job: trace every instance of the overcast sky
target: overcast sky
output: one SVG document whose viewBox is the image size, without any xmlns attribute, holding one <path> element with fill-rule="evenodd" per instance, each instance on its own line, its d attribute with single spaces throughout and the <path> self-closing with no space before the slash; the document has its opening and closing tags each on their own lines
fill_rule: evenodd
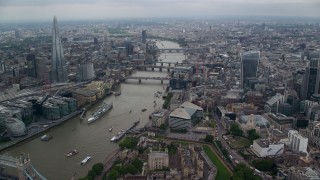
<svg viewBox="0 0 320 180">
<path fill-rule="evenodd" d="M 6 21 L 46 20 L 51 19 L 55 14 L 60 20 L 81 19 L 103 19 L 149 17 L 206 17 L 229 16 L 313 16 L 320 17 L 320 0 L 0 0 L 0 21 Z"/>
</svg>

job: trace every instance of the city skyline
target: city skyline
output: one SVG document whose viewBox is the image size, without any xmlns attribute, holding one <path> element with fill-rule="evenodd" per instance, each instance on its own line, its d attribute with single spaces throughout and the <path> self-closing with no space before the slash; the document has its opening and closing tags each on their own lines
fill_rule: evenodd
<svg viewBox="0 0 320 180">
<path fill-rule="evenodd" d="M 291 1 L 287 0 L 274 1 L 276 0 L 265 0 L 257 2 L 252 0 L 226 0 L 228 1 L 215 0 L 211 1 L 207 0 L 194 1 L 190 0 L 185 1 L 179 0 L 175 0 L 171 1 L 167 0 L 163 1 L 155 0 L 148 1 L 144 0 L 133 1 L 123 0 L 119 1 L 109 0 L 97 0 L 91 1 L 85 0 L 77 1 L 73 0 L 63 1 L 40 1 L 36 0 L 30 1 L 13 0 L 8 2 L 0 1 L 0 21 L 14 21 L 45 20 L 55 15 L 65 20 L 95 19 L 122 18 L 134 18 L 157 17 L 206 17 L 229 16 L 295 16 L 316 17 L 320 17 L 320 2 L 316 0 L 306 0 L 308 1 L 296 0 Z"/>
</svg>

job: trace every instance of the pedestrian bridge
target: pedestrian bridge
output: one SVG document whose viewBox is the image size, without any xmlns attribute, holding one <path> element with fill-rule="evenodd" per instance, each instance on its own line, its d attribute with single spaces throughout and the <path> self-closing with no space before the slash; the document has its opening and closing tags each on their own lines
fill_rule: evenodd
<svg viewBox="0 0 320 180">
<path fill-rule="evenodd" d="M 45 180 L 47 179 L 42 175 L 32 166 L 29 156 L 25 156 L 24 154 L 21 154 L 19 158 L 15 158 L 10 156 L 0 155 L 0 165 L 2 165 L 15 168 L 18 169 L 19 175 L 19 179 L 25 180 L 29 179 L 30 180 L 34 180 L 38 179 Z"/>
</svg>

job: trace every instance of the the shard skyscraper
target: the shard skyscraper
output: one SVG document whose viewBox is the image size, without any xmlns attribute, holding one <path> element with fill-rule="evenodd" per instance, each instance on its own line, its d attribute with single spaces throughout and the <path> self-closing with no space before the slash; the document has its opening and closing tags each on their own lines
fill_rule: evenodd
<svg viewBox="0 0 320 180">
<path fill-rule="evenodd" d="M 53 39 L 52 53 L 51 62 L 51 78 L 53 83 L 64 82 L 68 81 L 67 80 L 67 76 L 66 65 L 63 52 L 60 35 L 59 36 L 59 31 L 57 21 L 57 19 L 54 15 L 53 24 L 53 31 L 52 29 Z"/>
</svg>

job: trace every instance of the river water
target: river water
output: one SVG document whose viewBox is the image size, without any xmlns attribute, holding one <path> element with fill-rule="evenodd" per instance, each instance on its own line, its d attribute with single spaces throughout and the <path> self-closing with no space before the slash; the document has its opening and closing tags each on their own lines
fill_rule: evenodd
<svg viewBox="0 0 320 180">
<path fill-rule="evenodd" d="M 160 98 L 155 98 L 154 93 L 158 91 L 163 91 L 164 85 L 169 83 L 165 81 L 161 86 L 160 81 L 154 80 L 143 80 L 140 85 L 137 80 L 128 80 L 120 85 L 122 95 L 118 96 L 109 96 L 104 99 L 108 102 L 113 102 L 113 108 L 105 115 L 93 123 L 87 124 L 87 119 L 97 108 L 102 102 L 100 102 L 87 111 L 87 117 L 82 121 L 77 116 L 60 125 L 49 130 L 46 134 L 52 135 L 53 139 L 47 142 L 40 141 L 41 135 L 28 141 L 22 143 L 7 150 L 2 153 L 15 157 L 22 153 L 29 153 L 32 165 L 48 179 L 57 180 L 71 179 L 74 174 L 76 179 L 84 177 L 91 168 L 93 164 L 103 161 L 108 154 L 115 150 L 118 145 L 109 141 L 113 136 L 122 129 L 125 129 L 132 125 L 136 120 L 140 119 L 140 124 L 136 127 L 143 127 L 148 121 L 148 116 L 156 109 L 160 109 L 164 101 Z M 181 53 L 169 53 L 162 54 L 159 58 L 166 62 L 182 62 L 185 56 Z M 167 72 L 151 71 L 138 71 L 132 76 L 153 77 L 167 76 Z M 180 48 L 177 43 L 166 41 L 158 41 L 156 45 L 160 48 Z M 63 154 L 76 148 L 80 153 L 72 157 L 66 158 Z M 80 166 L 80 162 L 87 156 L 91 156 L 92 160 L 84 166 Z M 108 129 L 113 126 L 113 131 L 109 133 Z M 146 107 L 148 111 L 142 112 L 141 110 Z M 154 108 L 154 100 L 156 100 L 157 106 Z"/>
</svg>

